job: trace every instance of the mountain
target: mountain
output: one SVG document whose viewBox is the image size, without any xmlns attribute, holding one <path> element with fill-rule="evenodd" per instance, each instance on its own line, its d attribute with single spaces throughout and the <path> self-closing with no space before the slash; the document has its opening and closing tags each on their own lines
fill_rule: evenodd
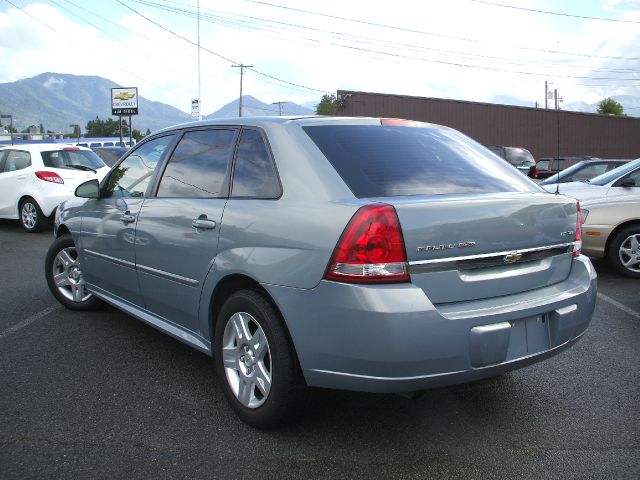
<svg viewBox="0 0 640 480">
<path fill-rule="evenodd" d="M 80 124 L 83 129 L 87 122 L 98 117 L 105 119 L 111 117 L 111 88 L 121 86 L 110 80 L 96 76 L 82 76 L 54 73 L 44 73 L 34 77 L 13 82 L 0 84 L 0 113 L 14 116 L 14 124 L 21 130 L 30 125 L 43 124 L 44 128 L 55 132 L 70 132 L 69 124 Z M 139 101 L 140 114 L 132 117 L 132 126 L 144 133 L 148 128 L 152 131 L 191 120 L 188 114 L 166 104 L 152 101 L 140 96 Z"/>
<path fill-rule="evenodd" d="M 20 131 L 31 125 L 43 125 L 45 129 L 57 132 L 70 132 L 70 124 L 78 124 L 84 129 L 87 122 L 98 117 L 103 120 L 111 117 L 111 88 L 122 86 L 110 80 L 96 76 L 84 76 L 56 73 L 44 73 L 33 77 L 13 82 L 0 84 L 0 113 L 4 115 L 13 115 L 15 125 Z M 167 104 L 150 100 L 139 96 L 139 115 L 132 116 L 132 127 L 144 133 L 148 129 L 152 132 L 172 125 L 192 121 L 190 115 Z M 243 116 L 264 116 L 278 115 L 278 105 L 267 104 L 247 94 L 243 99 Z M 236 99 L 205 118 L 238 117 L 238 100 Z M 284 103 L 282 107 L 282 115 L 305 115 L 314 114 L 314 110 L 292 103 Z M 7 120 L 3 120 L 3 124 L 7 125 Z"/>
<path fill-rule="evenodd" d="M 243 95 L 243 116 L 275 116 L 279 115 L 279 108 L 277 104 L 268 104 L 261 101 L 250 95 Z M 235 99 L 215 112 L 203 118 L 205 119 L 228 118 L 238 117 L 239 112 L 239 100 Z M 290 102 L 281 105 L 282 115 L 311 115 L 315 114 L 315 110 Z"/>
</svg>

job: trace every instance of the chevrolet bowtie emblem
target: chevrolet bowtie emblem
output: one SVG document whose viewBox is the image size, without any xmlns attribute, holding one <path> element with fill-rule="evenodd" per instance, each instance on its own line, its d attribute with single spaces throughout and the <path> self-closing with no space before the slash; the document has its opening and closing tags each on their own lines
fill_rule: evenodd
<svg viewBox="0 0 640 480">
<path fill-rule="evenodd" d="M 515 263 L 522 259 L 523 254 L 516 252 L 506 254 L 503 258 L 504 263 L 511 264 Z"/>
</svg>

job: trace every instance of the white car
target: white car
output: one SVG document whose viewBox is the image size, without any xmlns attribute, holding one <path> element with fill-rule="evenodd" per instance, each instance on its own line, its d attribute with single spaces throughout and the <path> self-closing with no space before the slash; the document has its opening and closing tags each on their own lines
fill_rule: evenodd
<svg viewBox="0 0 640 480">
<path fill-rule="evenodd" d="M 61 202 L 73 196 L 77 186 L 85 181 L 96 178 L 100 181 L 105 176 L 109 169 L 101 159 L 88 148 L 56 143 L 40 143 L 6 146 L 0 148 L 0 218 L 9 219 L 19 219 L 22 226 L 27 232 L 36 232 L 43 228 Z"/>
<path fill-rule="evenodd" d="M 540 185 L 545 189 L 551 193 L 555 193 L 556 189 L 561 193 L 576 198 L 581 201 L 592 199 L 631 195 L 640 195 L 640 158 L 639 158 L 591 179 L 588 183 L 584 182 L 572 182 L 556 184 Z"/>
<path fill-rule="evenodd" d="M 594 199 L 581 202 L 582 238 L 582 252 L 590 257 L 599 258 L 606 258 L 615 269 L 623 275 L 634 278 L 640 278 L 640 195 L 626 195 Z"/>
</svg>

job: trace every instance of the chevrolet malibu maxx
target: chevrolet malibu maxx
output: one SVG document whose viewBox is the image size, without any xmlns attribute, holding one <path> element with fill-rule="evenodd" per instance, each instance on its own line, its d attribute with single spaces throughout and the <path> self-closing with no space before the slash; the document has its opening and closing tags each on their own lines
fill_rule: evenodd
<svg viewBox="0 0 640 480">
<path fill-rule="evenodd" d="M 577 200 L 546 192 L 482 146 L 454 130 L 436 125 L 392 119 L 280 117 L 197 122 L 164 129 L 140 142 L 100 181 L 87 181 L 57 210 L 54 239 L 46 258 L 46 278 L 53 295 L 67 308 L 90 311 L 105 302 L 213 357 L 216 373 L 227 400 L 241 419 L 254 427 L 274 427 L 289 419 L 299 408 L 307 386 L 374 392 L 406 393 L 498 375 L 557 354 L 580 338 L 588 327 L 596 300 L 596 274 L 589 260 L 581 254 L 580 208 Z"/>
</svg>

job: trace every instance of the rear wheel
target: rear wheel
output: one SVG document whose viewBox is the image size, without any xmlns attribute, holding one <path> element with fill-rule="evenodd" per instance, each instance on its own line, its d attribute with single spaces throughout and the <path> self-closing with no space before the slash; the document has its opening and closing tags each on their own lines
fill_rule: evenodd
<svg viewBox="0 0 640 480">
<path fill-rule="evenodd" d="M 47 283 L 51 292 L 57 300 L 69 309 L 80 310 L 95 310 L 101 306 L 102 302 L 91 293 L 86 288 L 76 247 L 70 235 L 63 235 L 55 240 L 50 246 L 46 256 L 45 271 Z"/>
<path fill-rule="evenodd" d="M 25 198 L 20 204 L 20 224 L 24 230 L 30 233 L 41 231 L 45 226 L 47 222 L 47 219 L 42 212 L 36 201 L 31 198 Z"/>
<path fill-rule="evenodd" d="M 218 316 L 215 335 L 215 360 L 217 376 L 221 384 L 226 397 L 236 414 L 246 423 L 257 428 L 270 428 L 280 426 L 298 412 L 304 391 L 304 384 L 296 354 L 280 317 L 264 296 L 257 292 L 249 290 L 243 290 L 233 294 L 224 304 Z"/>
<path fill-rule="evenodd" d="M 618 232 L 611 241 L 607 254 L 609 260 L 613 267 L 623 275 L 634 278 L 640 278 L 640 225 L 634 225 L 623 229 Z"/>
</svg>

